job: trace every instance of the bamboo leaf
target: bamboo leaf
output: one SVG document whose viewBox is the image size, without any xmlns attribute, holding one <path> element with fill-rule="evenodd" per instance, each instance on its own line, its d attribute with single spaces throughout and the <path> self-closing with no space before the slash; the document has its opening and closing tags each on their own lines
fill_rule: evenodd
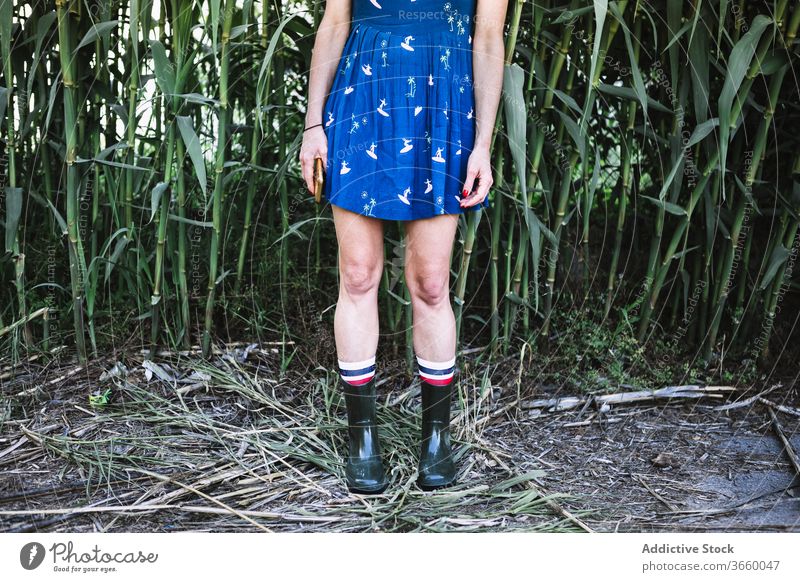
<svg viewBox="0 0 800 582">
<path fill-rule="evenodd" d="M 728 8 L 729 0 L 720 0 L 719 14 L 720 16 L 718 20 L 717 42 L 716 40 L 717 47 L 721 46 L 722 35 L 728 15 Z"/>
<path fill-rule="evenodd" d="M 652 202 L 657 206 L 663 209 L 671 214 L 678 216 L 685 216 L 688 214 L 685 208 L 673 203 L 663 200 L 644 195 L 641 195 L 641 197 Z"/>
<path fill-rule="evenodd" d="M 663 185 L 658 197 L 660 201 L 664 200 L 665 196 L 677 173 L 681 169 L 682 165 L 681 163 L 683 160 L 685 155 L 682 151 L 678 158 L 675 162 L 671 171 Z"/>
<path fill-rule="evenodd" d="M 8 102 L 8 97 L 9 93 L 6 87 L 0 87 L 0 126 L 2 126 L 2 123 L 5 119 Z"/>
<path fill-rule="evenodd" d="M 557 97 L 578 115 L 581 113 L 580 107 L 574 98 L 559 90 L 554 90 L 553 93 Z"/>
<path fill-rule="evenodd" d="M 704 122 L 697 126 L 691 135 L 684 148 L 690 148 L 701 141 L 713 131 L 715 127 L 719 126 L 719 118 L 713 118 Z"/>
<path fill-rule="evenodd" d="M 601 83 L 597 87 L 601 92 L 612 95 L 631 101 L 639 101 L 639 97 L 634 89 L 625 86 L 612 85 Z M 664 113 L 672 113 L 672 110 L 650 97 L 647 98 L 648 107 Z"/>
<path fill-rule="evenodd" d="M 755 54 L 756 47 L 767 26 L 771 24 L 773 20 L 762 14 L 755 16 L 752 26 L 732 50 L 729 58 L 725 82 L 719 99 L 720 121 L 723 129 L 734 121 L 730 119 L 732 104 Z"/>
<path fill-rule="evenodd" d="M 16 187 L 6 187 L 5 192 L 6 200 L 5 209 L 6 207 L 5 228 L 5 248 L 6 252 L 11 252 L 14 248 L 17 235 L 17 231 L 22 211 L 22 188 Z"/>
<path fill-rule="evenodd" d="M 168 183 L 164 182 L 160 182 L 151 190 L 151 213 L 150 220 L 147 222 L 152 222 L 156 214 L 160 204 L 161 198 L 164 192 L 168 187 Z"/>
<path fill-rule="evenodd" d="M 59 80 L 61 77 L 60 71 L 56 76 L 56 80 L 51 84 L 49 97 L 48 104 L 48 108 L 47 115 L 45 121 L 43 129 L 45 133 L 48 129 L 50 124 L 52 114 L 55 108 L 55 102 L 58 91 L 59 85 Z"/>
<path fill-rule="evenodd" d="M 577 9 L 564 11 L 562 10 L 558 10 L 560 16 L 553 20 L 551 24 L 560 24 L 573 21 L 587 14 L 593 10 L 593 6 L 588 6 Z"/>
<path fill-rule="evenodd" d="M 51 11 L 42 15 L 38 20 L 36 34 L 36 41 L 33 60 L 30 66 L 27 87 L 27 93 L 32 95 L 33 84 L 36 76 L 35 73 L 38 67 L 42 54 L 41 48 L 48 31 L 56 20 L 57 16 L 56 11 Z M 6 0 L 0 0 L 1 2 Z"/>
<path fill-rule="evenodd" d="M 760 290 L 764 290 L 771 284 L 780 268 L 787 260 L 790 254 L 790 250 L 786 248 L 783 244 L 778 243 L 775 247 L 770 257 L 770 262 L 759 287 Z"/>
<path fill-rule="evenodd" d="M 51 210 L 56 221 L 61 229 L 61 234 L 66 235 L 68 231 L 67 224 L 60 212 L 56 208 L 53 204 L 49 199 L 44 199 L 44 200 Z"/>
<path fill-rule="evenodd" d="M 151 40 L 150 43 L 157 83 L 163 94 L 171 96 L 174 94 L 175 82 L 175 72 L 172 64 L 167 57 L 165 48 L 162 43 L 156 40 Z"/>
<path fill-rule="evenodd" d="M 13 17 L 13 12 L 12 8 L 13 0 L 0 0 L 0 54 L 3 59 L 3 64 L 5 69 L 5 63 L 7 57 L 10 60 L 10 45 L 12 33 Z"/>
<path fill-rule="evenodd" d="M 563 121 L 566 129 L 568 133 L 577 147 L 582 163 L 586 158 L 586 140 L 584 139 L 584 135 L 577 123 L 573 119 L 563 112 L 559 110 L 556 111 Z"/>
<path fill-rule="evenodd" d="M 595 162 L 593 172 L 588 187 L 587 205 L 585 217 L 587 221 L 593 205 L 594 196 L 600 181 L 600 169 L 601 171 L 600 154 L 596 149 L 594 153 Z"/>
<path fill-rule="evenodd" d="M 256 96 L 256 100 L 259 105 L 267 106 L 266 88 L 272 61 L 277 45 L 281 37 L 283 30 L 294 18 L 296 14 L 291 14 L 287 17 L 282 19 L 272 36 L 270 42 L 264 55 L 257 82 Z"/>
<path fill-rule="evenodd" d="M 113 252 L 105 264 L 104 283 L 108 283 L 109 278 L 120 257 L 129 243 L 131 239 L 127 236 L 128 230 L 127 228 L 122 228 L 113 233 L 104 249 L 102 254 L 104 255 L 107 251 L 108 246 L 116 239 L 116 244 Z M 119 236 L 124 233 L 126 236 Z"/>
<path fill-rule="evenodd" d="M 526 151 L 526 128 L 527 122 L 525 100 L 523 92 L 524 72 L 517 64 L 505 65 L 505 72 L 503 82 L 504 111 L 506 116 L 507 126 L 508 142 L 522 193 L 527 192 Z"/>
<path fill-rule="evenodd" d="M 200 221 L 183 217 L 170 213 L 167 217 L 171 220 L 203 228 L 213 228 L 213 222 L 208 222 Z"/>
<path fill-rule="evenodd" d="M 593 48 L 591 58 L 591 67 L 589 79 L 594 79 L 597 67 L 597 63 L 601 48 L 602 34 L 608 9 L 608 0 L 593 0 L 596 23 Z"/>
<path fill-rule="evenodd" d="M 634 92 L 642 108 L 644 118 L 647 120 L 648 98 L 631 39 L 631 34 L 629 29 L 615 3 L 612 2 L 610 9 L 619 21 L 623 34 L 630 62 L 630 69 L 633 79 Z"/>
<path fill-rule="evenodd" d="M 231 28 L 230 41 L 245 33 L 251 26 L 247 24 L 236 26 Z"/>
<path fill-rule="evenodd" d="M 183 140 L 195 169 L 195 172 L 203 194 L 206 195 L 207 189 L 207 182 L 205 162 L 198 137 L 191 123 L 191 118 L 184 116 L 176 116 L 177 122 Z"/>
<path fill-rule="evenodd" d="M 219 34 L 218 32 L 220 24 L 220 12 L 221 0 L 210 0 L 209 4 L 210 8 L 212 48 L 214 55 L 216 55 L 218 51 L 217 47 L 218 43 Z"/>
<path fill-rule="evenodd" d="M 737 120 L 731 119 L 733 102 L 755 54 L 756 47 L 767 27 L 772 23 L 772 19 L 760 13 L 754 19 L 750 28 L 732 50 L 728 62 L 728 67 L 725 82 L 719 100 L 720 140 L 720 166 L 723 177 L 722 183 L 723 201 L 725 197 L 725 181 L 724 177 L 726 172 L 728 144 L 731 126 Z"/>
<path fill-rule="evenodd" d="M 693 36 L 689 49 L 689 60 L 692 64 L 690 71 L 692 82 L 692 98 L 697 123 L 701 123 L 708 119 L 711 114 L 711 100 L 709 96 L 709 34 L 705 29 Z"/>
<path fill-rule="evenodd" d="M 109 20 L 111 21 L 102 22 L 95 24 L 89 29 L 80 43 L 76 47 L 73 52 L 74 55 L 82 48 L 94 42 L 98 38 L 102 36 L 107 35 L 118 26 L 119 22 L 118 20 Z"/>
</svg>

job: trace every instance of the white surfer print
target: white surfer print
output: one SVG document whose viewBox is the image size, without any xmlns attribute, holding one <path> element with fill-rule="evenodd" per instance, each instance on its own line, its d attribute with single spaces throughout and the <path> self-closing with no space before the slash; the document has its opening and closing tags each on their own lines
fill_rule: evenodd
<svg viewBox="0 0 800 582">
<path fill-rule="evenodd" d="M 404 203 L 409 206 L 411 203 L 408 198 L 408 197 L 411 193 L 411 188 L 409 187 L 410 188 L 406 188 L 403 194 L 398 194 L 398 198 Z"/>
<path fill-rule="evenodd" d="M 433 187 L 432 183 L 430 179 L 426 179 L 425 182 L 426 183 L 426 187 L 425 194 L 426 194 L 430 193 L 433 189 Z"/>
<path fill-rule="evenodd" d="M 385 117 L 390 117 L 390 114 L 386 112 L 383 108 L 387 105 L 387 103 L 385 99 L 380 99 L 380 103 L 377 109 L 377 112 L 381 115 Z"/>
<path fill-rule="evenodd" d="M 446 101 L 445 106 L 443 110 L 443 112 L 446 118 L 449 119 L 449 102 Z"/>
<path fill-rule="evenodd" d="M 412 144 L 412 140 L 407 138 L 400 138 L 402 139 L 404 143 L 404 147 L 400 150 L 400 153 L 406 153 L 412 150 L 414 146 Z"/>
<path fill-rule="evenodd" d="M 346 161 L 342 161 L 342 166 L 340 172 L 341 176 L 342 175 L 348 174 L 351 170 L 352 169 L 348 167 L 348 165 Z"/>
<path fill-rule="evenodd" d="M 472 120 L 474 116 L 474 108 L 471 108 L 467 116 L 468 121 L 469 120 Z"/>
<path fill-rule="evenodd" d="M 459 138 L 458 143 L 459 147 L 457 151 L 456 150 L 456 155 L 458 156 L 462 155 L 462 143 L 460 139 Z"/>
<path fill-rule="evenodd" d="M 375 143 L 372 143 L 370 148 L 366 151 L 366 154 L 370 157 L 376 160 L 378 159 L 377 153 L 375 152 L 376 148 L 377 147 Z"/>
<path fill-rule="evenodd" d="M 432 160 L 440 163 L 444 163 L 446 162 L 445 158 L 442 157 L 443 148 L 437 148 L 436 155 L 432 157 Z"/>
<path fill-rule="evenodd" d="M 411 41 L 415 40 L 414 37 L 409 35 L 405 37 L 404 41 L 402 42 L 400 46 L 404 49 L 412 52 L 416 49 L 410 45 Z"/>
<path fill-rule="evenodd" d="M 433 86 L 434 84 L 434 80 L 432 74 L 429 74 L 429 78 L 428 83 L 429 86 Z"/>
<path fill-rule="evenodd" d="M 371 4 L 377 8 L 380 9 L 382 9 L 382 7 L 378 2 L 377 0 L 370 0 Z"/>
<path fill-rule="evenodd" d="M 414 115 L 415 117 L 417 116 L 422 112 L 423 108 L 422 106 L 417 106 L 415 109 Z"/>
<path fill-rule="evenodd" d="M 370 64 L 364 64 L 366 65 L 362 65 L 361 69 L 364 74 L 368 76 L 372 76 L 372 69 Z"/>
<path fill-rule="evenodd" d="M 355 89 L 351 86 L 345 87 L 344 94 L 347 95 L 353 92 L 354 90 Z"/>
<path fill-rule="evenodd" d="M 326 127 L 330 127 L 334 121 L 334 117 L 332 113 L 330 112 L 328 112 L 328 120 L 326 123 Z"/>
</svg>

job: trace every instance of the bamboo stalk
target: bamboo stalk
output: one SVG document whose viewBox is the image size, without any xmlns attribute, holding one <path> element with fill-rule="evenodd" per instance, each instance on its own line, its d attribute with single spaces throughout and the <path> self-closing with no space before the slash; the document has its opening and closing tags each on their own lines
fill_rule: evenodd
<svg viewBox="0 0 800 582">
<path fill-rule="evenodd" d="M 66 198 L 67 215 L 66 219 L 69 251 L 69 262 L 75 339 L 80 361 L 85 362 L 87 358 L 83 312 L 84 294 L 84 281 L 83 250 L 78 228 L 79 212 L 79 183 L 78 170 L 75 164 L 77 156 L 77 107 L 76 102 L 77 84 L 75 74 L 75 60 L 72 54 L 72 34 L 69 11 L 72 5 L 72 0 L 56 0 L 60 56 L 63 83 L 64 121 L 66 148 L 65 158 L 67 179 Z"/>
<path fill-rule="evenodd" d="M 213 326 L 213 317 L 217 280 L 217 271 L 220 258 L 219 249 L 221 233 L 223 182 L 225 155 L 225 147 L 227 142 L 228 106 L 228 72 L 230 64 L 230 38 L 235 0 L 228 0 L 223 3 L 223 29 L 220 43 L 221 47 L 221 68 L 219 78 L 219 103 L 217 110 L 219 127 L 215 163 L 215 182 L 213 196 L 212 220 L 213 222 L 210 251 L 208 284 L 203 341 L 203 355 L 209 357 L 211 353 L 211 337 Z"/>
</svg>

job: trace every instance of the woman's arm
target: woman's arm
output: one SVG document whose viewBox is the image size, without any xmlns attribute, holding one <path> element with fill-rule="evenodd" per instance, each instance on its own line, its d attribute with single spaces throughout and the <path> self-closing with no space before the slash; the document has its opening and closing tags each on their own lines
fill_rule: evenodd
<svg viewBox="0 0 800 582">
<path fill-rule="evenodd" d="M 473 41 L 473 75 L 476 121 L 476 136 L 474 146 L 468 162 L 468 169 L 461 202 L 462 207 L 467 207 L 482 203 L 486 197 L 493 182 L 490 155 L 491 142 L 503 84 L 505 50 L 503 36 L 508 0 L 478 0 Z"/>
<path fill-rule="evenodd" d="M 317 31 L 312 56 L 309 75 L 305 128 L 320 125 L 304 132 L 303 141 L 300 152 L 300 159 L 303 177 L 310 192 L 314 191 L 313 169 L 314 159 L 318 157 L 322 158 L 324 166 L 327 170 L 327 138 L 321 125 L 323 121 L 323 109 L 350 29 L 351 13 L 351 0 L 327 0 L 324 14 Z"/>
</svg>

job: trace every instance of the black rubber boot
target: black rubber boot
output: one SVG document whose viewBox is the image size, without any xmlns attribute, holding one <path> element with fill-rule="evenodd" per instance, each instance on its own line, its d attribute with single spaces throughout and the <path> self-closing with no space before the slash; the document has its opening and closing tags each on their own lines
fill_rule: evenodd
<svg viewBox="0 0 800 582">
<path fill-rule="evenodd" d="M 435 386 L 421 380 L 422 420 L 422 438 L 419 468 L 419 475 L 417 483 L 422 490 L 429 490 L 453 484 L 456 476 L 456 468 L 453 460 L 450 439 L 450 405 L 453 382 L 445 386 Z"/>
<path fill-rule="evenodd" d="M 376 391 L 374 376 L 368 383 L 360 386 L 353 386 L 340 378 L 340 384 L 345 396 L 348 421 L 349 451 L 345 470 L 348 488 L 352 493 L 381 493 L 389 484 L 383 469 L 376 416 Z"/>
</svg>

